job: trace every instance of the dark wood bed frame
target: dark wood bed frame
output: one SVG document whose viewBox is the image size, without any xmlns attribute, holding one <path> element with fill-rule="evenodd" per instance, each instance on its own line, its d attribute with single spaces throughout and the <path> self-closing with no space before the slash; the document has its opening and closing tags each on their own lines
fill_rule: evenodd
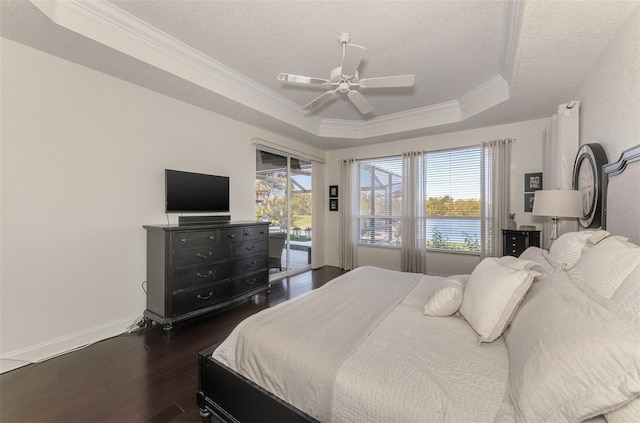
<svg viewBox="0 0 640 423">
<path fill-rule="evenodd" d="M 220 420 L 227 422 L 270 422 L 274 423 L 295 422 L 320 422 L 279 398 L 228 367 L 213 359 L 212 354 L 219 344 L 217 344 L 199 353 L 199 378 L 197 400 L 203 422 L 210 422 L 212 414 Z"/>
<path fill-rule="evenodd" d="M 197 402 L 204 422 L 210 422 L 212 414 L 224 422 L 271 422 L 275 423 L 294 422 L 318 422 L 317 420 L 282 400 L 238 373 L 213 359 L 212 354 L 219 343 L 199 353 L 199 381 L 197 397 Z M 606 227 L 606 202 L 607 188 L 609 176 L 617 175 L 623 171 L 630 162 L 640 161 L 640 144 L 624 152 L 618 161 L 604 166 L 603 170 L 603 213 L 602 217 L 603 227 Z"/>
</svg>

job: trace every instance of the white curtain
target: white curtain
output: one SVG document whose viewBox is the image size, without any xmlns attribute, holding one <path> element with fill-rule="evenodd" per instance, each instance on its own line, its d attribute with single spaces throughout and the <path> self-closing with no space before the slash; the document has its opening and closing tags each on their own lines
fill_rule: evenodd
<svg viewBox="0 0 640 423">
<path fill-rule="evenodd" d="M 408 152 L 402 154 L 403 166 L 403 173 L 402 200 L 403 204 L 402 227 L 401 260 L 401 270 L 407 272 L 426 273 L 426 200 L 426 161 L 424 152 Z"/>
<path fill-rule="evenodd" d="M 338 208 L 340 216 L 340 227 L 341 231 L 340 244 L 340 268 L 347 270 L 353 269 L 357 267 L 357 223 L 359 212 L 357 208 L 359 196 L 358 189 L 358 166 L 355 159 L 340 160 L 340 181 L 338 203 Z"/>
<path fill-rule="evenodd" d="M 543 189 L 548 190 L 558 189 L 567 190 L 572 189 L 573 166 L 579 146 L 580 103 L 575 101 L 558 106 L 558 113 L 552 116 L 551 122 L 544 131 L 543 158 Z M 559 219 L 557 227 L 557 235 L 559 236 L 564 233 L 578 230 L 578 224 L 576 219 Z M 550 238 L 552 230 L 552 224 L 550 218 L 545 218 L 542 227 L 542 246 L 547 250 L 550 246 Z"/>
<path fill-rule="evenodd" d="M 502 251 L 502 237 L 501 230 L 507 227 L 508 215 L 510 211 L 510 183 L 511 161 L 511 139 L 503 139 L 482 143 L 481 166 L 481 258 L 500 256 Z"/>
</svg>

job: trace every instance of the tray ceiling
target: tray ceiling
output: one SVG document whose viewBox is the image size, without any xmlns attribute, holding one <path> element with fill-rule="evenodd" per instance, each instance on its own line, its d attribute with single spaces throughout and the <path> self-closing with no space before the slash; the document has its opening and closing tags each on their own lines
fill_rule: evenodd
<svg viewBox="0 0 640 423">
<path fill-rule="evenodd" d="M 2 36 L 196 105 L 304 141 L 324 150 L 546 117 L 553 114 L 557 105 L 572 100 L 570 96 L 639 2 L 565 1 L 244 1 L 111 0 L 43 1 L 1 0 Z M 342 51 L 336 35 L 341 32 L 351 32 L 351 42 L 367 48 L 360 70 L 361 78 L 413 73 L 417 79 L 413 88 L 361 90 L 376 111 L 363 117 L 343 95 L 309 113 L 300 108 L 326 90 L 322 87 L 291 86 L 276 80 L 278 73 L 285 72 L 327 79 L 332 68 L 340 65 Z"/>
</svg>

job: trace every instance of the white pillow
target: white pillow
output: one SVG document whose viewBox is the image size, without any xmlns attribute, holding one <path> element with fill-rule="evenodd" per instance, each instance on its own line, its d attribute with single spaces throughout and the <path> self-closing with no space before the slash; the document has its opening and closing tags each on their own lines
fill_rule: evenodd
<svg viewBox="0 0 640 423">
<path fill-rule="evenodd" d="M 605 414 L 605 418 L 608 423 L 623 423 L 640 422 L 640 396 L 626 405 L 622 407 L 610 412 Z"/>
<path fill-rule="evenodd" d="M 498 259 L 500 264 L 516 269 L 521 270 L 529 270 L 535 266 L 536 262 L 532 260 L 522 258 L 522 257 L 519 258 L 511 256 L 504 256 Z"/>
<path fill-rule="evenodd" d="M 581 258 L 577 261 L 572 269 L 572 273 L 576 269 L 581 273 L 585 283 L 591 287 L 596 293 L 606 298 L 611 299 L 624 280 L 640 265 L 640 247 L 632 246 L 633 244 L 613 238 L 607 238 L 584 252 Z"/>
<path fill-rule="evenodd" d="M 510 372 L 510 395 L 521 421 L 552 421 L 575 422 L 616 409 L 623 406 L 640 394 L 640 349 L 637 344 L 640 337 L 640 321 L 621 311 L 617 305 L 588 290 L 582 291 L 570 280 L 567 272 L 557 272 L 541 283 L 533 285 L 519 309 L 504 337 L 509 352 Z"/>
<path fill-rule="evenodd" d="M 620 285 L 613 295 L 612 300 L 621 306 L 626 311 L 640 318 L 640 267 L 636 267 Z"/>
<path fill-rule="evenodd" d="M 428 297 L 424 309 L 424 315 L 433 316 L 449 316 L 457 312 L 463 300 L 464 287 L 469 275 L 454 275 L 448 277 L 438 284 Z"/>
<path fill-rule="evenodd" d="M 568 270 L 577 262 L 581 256 L 583 248 L 589 243 L 594 244 L 610 234 L 605 231 L 580 231 L 578 232 L 571 232 L 563 234 L 553 242 L 549 250 L 551 256 L 560 262 L 565 263 Z"/>
<path fill-rule="evenodd" d="M 534 278 L 534 282 L 542 279 L 558 271 L 563 271 L 566 266 L 564 263 L 560 263 L 551 256 L 547 250 L 532 246 L 528 248 L 520 255 L 520 259 L 530 260 L 536 263 L 531 269 L 540 273 L 541 275 Z"/>
<path fill-rule="evenodd" d="M 533 281 L 534 277 L 540 273 L 530 270 L 520 270 L 502 265 L 497 258 L 485 258 L 476 267 L 468 279 L 460 309 L 461 314 L 478 334 L 480 342 L 492 342 L 500 336 L 509 323 L 514 313 Z"/>
</svg>

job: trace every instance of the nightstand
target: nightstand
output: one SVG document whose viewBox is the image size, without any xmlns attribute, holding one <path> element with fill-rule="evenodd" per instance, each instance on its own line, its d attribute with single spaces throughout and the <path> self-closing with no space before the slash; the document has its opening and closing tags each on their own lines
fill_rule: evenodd
<svg viewBox="0 0 640 423">
<path fill-rule="evenodd" d="M 503 256 L 509 255 L 517 257 L 528 248 L 532 246 L 540 247 L 540 231 L 536 230 L 506 230 L 502 229 L 503 237 Z"/>
</svg>

